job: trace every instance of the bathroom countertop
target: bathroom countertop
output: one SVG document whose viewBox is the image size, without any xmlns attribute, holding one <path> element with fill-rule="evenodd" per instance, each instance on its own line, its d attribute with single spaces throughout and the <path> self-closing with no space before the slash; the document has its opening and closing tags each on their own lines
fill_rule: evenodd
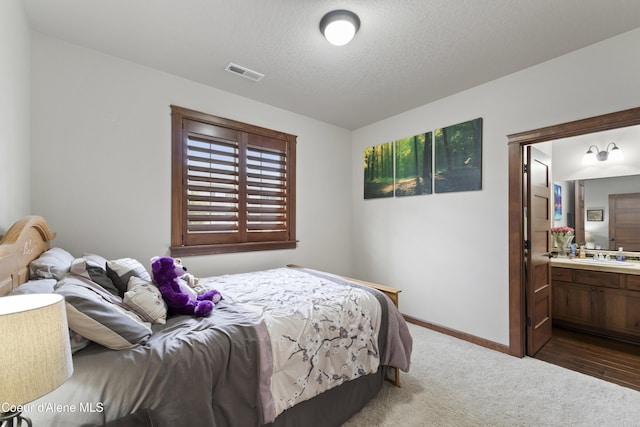
<svg viewBox="0 0 640 427">
<path fill-rule="evenodd" d="M 640 275 L 640 262 L 634 261 L 621 262 L 615 261 L 599 261 L 588 258 L 584 259 L 576 258 L 551 258 L 550 261 L 552 267 L 560 267 L 595 271 L 621 273 L 624 274 Z"/>
</svg>

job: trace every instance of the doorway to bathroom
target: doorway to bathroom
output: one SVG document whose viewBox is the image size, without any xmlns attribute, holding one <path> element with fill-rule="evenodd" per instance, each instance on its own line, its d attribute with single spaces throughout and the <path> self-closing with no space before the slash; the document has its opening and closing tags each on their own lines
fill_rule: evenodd
<svg viewBox="0 0 640 427">
<path fill-rule="evenodd" d="M 527 271 L 525 267 L 525 257 L 529 255 L 525 235 L 525 218 L 527 218 L 524 201 L 528 190 L 525 184 L 524 167 L 527 147 L 538 143 L 636 125 L 640 125 L 640 107 L 585 119 L 514 134 L 508 136 L 509 168 L 509 287 L 510 339 L 509 350 L 510 354 L 521 357 L 535 354 L 536 345 L 531 340 L 532 334 L 528 333 L 533 324 L 530 309 L 527 309 L 526 292 L 525 288 Z"/>
</svg>

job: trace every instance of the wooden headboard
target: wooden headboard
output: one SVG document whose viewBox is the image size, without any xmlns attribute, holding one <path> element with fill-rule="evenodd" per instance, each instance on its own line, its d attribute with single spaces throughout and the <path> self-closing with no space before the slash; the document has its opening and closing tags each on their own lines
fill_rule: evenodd
<svg viewBox="0 0 640 427">
<path fill-rule="evenodd" d="M 29 263 L 37 258 L 44 252 L 50 248 L 50 242 L 55 238 L 55 234 L 50 229 L 45 219 L 40 216 L 27 216 L 18 221 L 9 229 L 0 242 L 0 296 L 6 295 L 13 289 L 29 279 Z"/>
</svg>

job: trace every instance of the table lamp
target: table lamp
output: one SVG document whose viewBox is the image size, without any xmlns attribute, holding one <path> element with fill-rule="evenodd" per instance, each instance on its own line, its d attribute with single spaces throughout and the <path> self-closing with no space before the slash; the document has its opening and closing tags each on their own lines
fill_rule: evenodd
<svg viewBox="0 0 640 427">
<path fill-rule="evenodd" d="M 63 297 L 56 294 L 30 294 L 26 295 L 5 296 L 0 298 L 0 365 L 2 372 L 0 379 L 0 425 L 7 421 L 12 425 L 14 420 L 21 426 L 23 420 L 31 427 L 31 421 L 21 415 L 24 406 L 36 399 L 52 391 L 64 383 L 73 373 L 72 355 L 70 347 L 65 305 Z"/>
</svg>

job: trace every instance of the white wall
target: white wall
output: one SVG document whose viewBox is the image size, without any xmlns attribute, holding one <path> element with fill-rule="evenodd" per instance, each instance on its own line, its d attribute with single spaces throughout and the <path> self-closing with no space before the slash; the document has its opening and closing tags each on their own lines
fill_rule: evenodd
<svg viewBox="0 0 640 427">
<path fill-rule="evenodd" d="M 30 32 L 21 0 L 1 0 L 0 5 L 0 203 L 0 236 L 19 218 L 30 213 L 30 144 Z"/>
<path fill-rule="evenodd" d="M 506 135 L 638 106 L 639 95 L 640 55 L 636 55 L 640 41 L 639 29 L 525 70 L 354 131 L 352 159 L 355 274 L 359 277 L 402 288 L 400 303 L 403 312 L 414 317 L 503 344 L 508 344 L 508 173 Z M 440 194 L 392 199 L 362 200 L 363 183 L 362 156 L 366 147 L 468 120 L 483 116 L 483 191 Z"/>
<path fill-rule="evenodd" d="M 58 234 L 55 244 L 78 256 L 83 252 L 94 252 L 111 259 L 119 257 L 134 257 L 147 265 L 151 256 L 167 254 L 170 243 L 170 104 L 176 105 L 297 135 L 297 236 L 300 241 L 298 249 L 184 258 L 184 262 L 196 276 L 201 276 L 283 266 L 291 262 L 344 274 L 352 274 L 351 201 L 351 133 L 346 130 L 96 52 L 37 34 L 33 34 L 33 128 L 32 201 L 33 211 L 44 215 Z"/>
</svg>

